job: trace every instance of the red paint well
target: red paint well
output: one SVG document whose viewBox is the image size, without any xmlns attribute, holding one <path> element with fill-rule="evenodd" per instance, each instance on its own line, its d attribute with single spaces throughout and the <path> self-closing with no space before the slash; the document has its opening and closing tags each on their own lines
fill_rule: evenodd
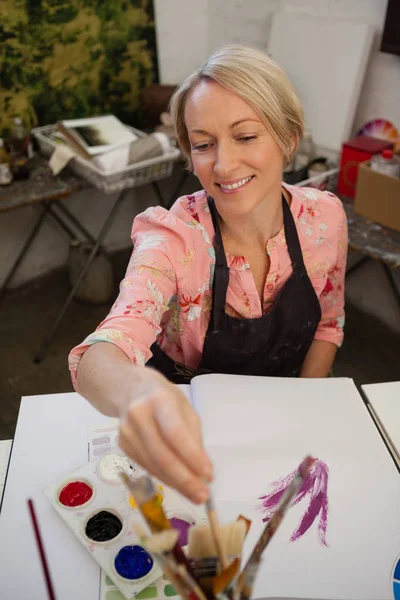
<svg viewBox="0 0 400 600">
<path fill-rule="evenodd" d="M 60 493 L 59 498 L 60 503 L 66 506 L 71 507 L 75 507 L 80 506 L 86 503 L 92 497 L 93 493 L 93 489 L 87 484 L 81 481 L 75 481 L 71 482 L 64 487 Z"/>
</svg>

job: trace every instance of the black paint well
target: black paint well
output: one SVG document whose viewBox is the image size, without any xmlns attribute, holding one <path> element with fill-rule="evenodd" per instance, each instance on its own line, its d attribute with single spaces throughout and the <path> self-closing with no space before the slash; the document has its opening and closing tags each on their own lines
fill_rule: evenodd
<svg viewBox="0 0 400 600">
<path fill-rule="evenodd" d="M 116 537 L 122 531 L 122 522 L 116 515 L 108 511 L 103 510 L 91 517 L 86 524 L 85 534 L 90 539 L 97 542 L 104 542 L 109 541 Z"/>
</svg>

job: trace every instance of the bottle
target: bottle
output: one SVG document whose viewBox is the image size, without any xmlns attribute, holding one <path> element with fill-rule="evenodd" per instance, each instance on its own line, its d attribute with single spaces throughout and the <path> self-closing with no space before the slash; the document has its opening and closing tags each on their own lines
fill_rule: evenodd
<svg viewBox="0 0 400 600">
<path fill-rule="evenodd" d="M 378 172 L 395 177 L 400 177 L 400 162 L 393 154 L 393 150 L 389 149 L 385 149 L 379 154 L 373 156 L 370 163 L 371 169 Z"/>
<path fill-rule="evenodd" d="M 316 149 L 312 138 L 312 134 L 310 130 L 305 130 L 304 134 L 297 153 L 295 157 L 295 167 L 296 171 L 303 169 L 310 164 L 316 153 Z"/>
<path fill-rule="evenodd" d="M 33 154 L 30 136 L 20 117 L 15 117 L 13 121 L 14 124 L 10 139 L 10 143 L 11 155 L 14 163 L 18 166 L 24 165 Z"/>
<path fill-rule="evenodd" d="M 9 185 L 12 181 L 13 177 L 10 168 L 9 161 L 9 157 L 4 145 L 4 142 L 2 138 L 0 138 L 0 185 L 4 186 Z"/>
</svg>

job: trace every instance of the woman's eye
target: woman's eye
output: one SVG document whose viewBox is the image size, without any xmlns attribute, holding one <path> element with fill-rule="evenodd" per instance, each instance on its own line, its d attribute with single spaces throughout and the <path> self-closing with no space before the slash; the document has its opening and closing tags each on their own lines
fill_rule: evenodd
<svg viewBox="0 0 400 600">
<path fill-rule="evenodd" d="M 239 140 L 246 143 L 247 142 L 249 142 L 257 138 L 256 137 L 255 135 L 249 135 L 247 136 L 243 136 L 239 138 Z"/>
<path fill-rule="evenodd" d="M 197 145 L 193 146 L 193 150 L 197 150 L 202 151 L 207 150 L 209 148 L 209 144 L 199 144 L 201 145 Z"/>
</svg>

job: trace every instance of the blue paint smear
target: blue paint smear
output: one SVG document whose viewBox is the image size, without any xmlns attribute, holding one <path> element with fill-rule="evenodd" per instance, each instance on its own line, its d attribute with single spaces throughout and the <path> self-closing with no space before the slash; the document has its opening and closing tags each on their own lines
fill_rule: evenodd
<svg viewBox="0 0 400 600">
<path fill-rule="evenodd" d="M 396 566 L 393 577 L 395 580 L 399 580 L 400 582 L 400 559 L 399 559 Z"/>
<path fill-rule="evenodd" d="M 400 583 L 398 583 L 394 582 L 393 584 L 394 600 L 400 600 Z"/>
<path fill-rule="evenodd" d="M 121 577 L 132 580 L 139 579 L 143 577 L 149 573 L 153 567 L 153 559 L 141 546 L 135 545 L 133 546 L 124 546 L 118 553 L 115 559 L 114 563 L 116 571 Z"/>
</svg>

